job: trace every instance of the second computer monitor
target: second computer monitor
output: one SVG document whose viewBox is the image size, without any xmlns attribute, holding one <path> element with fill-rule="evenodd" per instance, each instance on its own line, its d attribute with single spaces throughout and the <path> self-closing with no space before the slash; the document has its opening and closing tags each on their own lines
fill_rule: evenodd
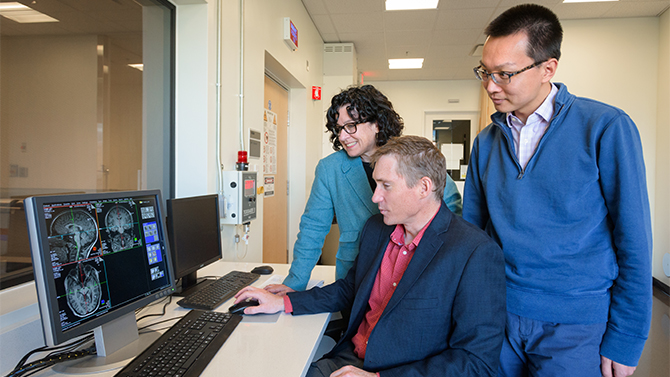
<svg viewBox="0 0 670 377">
<path fill-rule="evenodd" d="M 209 195 L 172 199 L 167 201 L 167 225 L 171 247 L 175 277 L 177 279 L 181 278 L 181 295 L 187 295 L 208 284 L 208 281 L 197 282 L 197 270 L 222 258 L 218 194 Z"/>
</svg>

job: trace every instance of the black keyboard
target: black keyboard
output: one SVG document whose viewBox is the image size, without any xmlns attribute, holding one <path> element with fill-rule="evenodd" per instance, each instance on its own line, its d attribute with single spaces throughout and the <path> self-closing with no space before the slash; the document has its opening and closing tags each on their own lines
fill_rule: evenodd
<svg viewBox="0 0 670 377">
<path fill-rule="evenodd" d="M 141 354 L 134 359 L 124 368 L 115 375 L 121 377 L 155 377 L 159 376 L 180 377 L 194 377 L 199 376 L 215 355 L 241 320 L 243 316 L 224 313 L 207 311 L 193 310 L 176 323 Z"/>
<path fill-rule="evenodd" d="M 181 307 L 192 309 L 213 310 L 221 304 L 235 295 L 241 289 L 249 285 L 258 279 L 261 275 L 248 272 L 235 271 L 231 271 L 207 286 L 177 302 Z"/>
</svg>

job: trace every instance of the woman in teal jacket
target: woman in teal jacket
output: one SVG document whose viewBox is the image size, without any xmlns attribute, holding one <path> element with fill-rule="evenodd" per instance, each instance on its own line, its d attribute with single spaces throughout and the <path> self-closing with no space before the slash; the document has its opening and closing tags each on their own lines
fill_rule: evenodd
<svg viewBox="0 0 670 377">
<path fill-rule="evenodd" d="M 337 152 L 320 160 L 316 168 L 315 176 L 310 195 L 300 222 L 300 229 L 294 248 L 294 256 L 289 273 L 282 285 L 267 286 L 268 291 L 281 294 L 289 290 L 304 290 L 314 267 L 320 258 L 325 238 L 335 217 L 340 231 L 339 245 L 336 257 L 336 279 L 343 278 L 351 267 L 359 251 L 359 237 L 361 229 L 369 217 L 379 213 L 377 206 L 371 199 L 376 185 L 372 177 L 370 158 L 379 146 L 384 145 L 391 138 L 402 134 L 403 120 L 394 110 L 392 104 L 384 95 L 371 85 L 347 88 L 334 97 L 327 112 L 327 127 L 333 147 Z M 461 197 L 454 182 L 448 177 L 443 200 L 452 212 L 461 215 Z"/>
</svg>

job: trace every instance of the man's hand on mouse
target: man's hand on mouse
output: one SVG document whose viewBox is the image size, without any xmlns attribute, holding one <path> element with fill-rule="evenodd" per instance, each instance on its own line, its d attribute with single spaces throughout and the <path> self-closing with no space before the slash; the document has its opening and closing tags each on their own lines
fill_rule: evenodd
<svg viewBox="0 0 670 377">
<path fill-rule="evenodd" d="M 378 373 L 367 372 L 361 369 L 349 365 L 339 369 L 332 373 L 329 377 L 376 377 Z"/>
<path fill-rule="evenodd" d="M 291 288 L 285 285 L 281 284 L 270 284 L 263 288 L 271 293 L 275 294 L 279 296 L 283 296 L 290 292 L 294 292 L 295 291 Z"/>
<path fill-rule="evenodd" d="M 273 294 L 263 289 L 247 286 L 239 291 L 235 296 L 235 304 L 236 304 L 249 298 L 253 298 L 259 302 L 259 305 L 245 308 L 244 313 L 249 314 L 267 313 L 270 314 L 285 310 L 284 309 L 284 301 L 282 297 Z"/>
</svg>

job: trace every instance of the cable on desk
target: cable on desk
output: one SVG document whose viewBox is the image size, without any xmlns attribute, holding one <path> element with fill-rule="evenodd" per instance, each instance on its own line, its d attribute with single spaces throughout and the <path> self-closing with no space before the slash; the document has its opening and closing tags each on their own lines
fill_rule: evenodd
<svg viewBox="0 0 670 377">
<path fill-rule="evenodd" d="M 183 316 L 175 317 L 167 319 L 157 322 L 152 323 L 144 326 L 140 328 L 138 328 L 138 332 L 147 328 L 163 323 L 175 320 L 178 320 L 184 317 L 185 315 Z"/>
<path fill-rule="evenodd" d="M 165 315 L 166 311 L 166 307 L 170 304 L 172 300 L 172 296 L 168 296 L 166 301 L 163 306 L 162 311 L 161 313 L 149 314 L 143 316 L 139 318 L 137 318 L 136 322 L 138 322 L 145 318 L 157 316 L 159 317 Z M 151 305 L 155 305 L 160 303 L 158 301 L 157 303 Z M 146 306 L 141 309 L 143 309 L 149 306 Z M 137 314 L 140 311 L 136 311 Z"/>
<path fill-rule="evenodd" d="M 7 377 L 29 376 L 42 370 L 61 362 L 72 360 L 87 356 L 96 354 L 95 345 L 84 350 L 54 354 L 52 356 L 44 358 L 26 365 L 20 369 L 10 373 Z"/>
<path fill-rule="evenodd" d="M 97 354 L 96 349 L 94 345 L 83 350 L 75 351 L 76 348 L 87 342 L 91 341 L 94 337 L 93 332 L 88 332 L 81 338 L 66 344 L 52 347 L 43 346 L 32 350 L 22 357 L 15 367 L 6 377 L 26 377 L 52 366 L 57 363 Z M 165 315 L 167 306 L 172 302 L 172 296 L 168 296 L 162 300 L 137 309 L 134 314 L 138 314 L 143 310 L 151 306 L 160 304 L 163 300 L 164 302 L 161 314 L 148 314 L 136 319 L 137 322 L 148 317 Z M 27 364 L 26 363 L 30 356 L 36 353 L 54 351 L 48 354 L 43 358 Z M 168 319 L 150 324 L 140 328 L 138 328 L 138 332 L 149 327 L 166 322 L 181 319 L 183 316 Z M 64 350 L 66 352 L 55 352 Z"/>
<path fill-rule="evenodd" d="M 144 310 L 151 307 L 156 305 L 160 305 L 162 303 L 166 300 L 169 300 L 171 303 L 172 296 L 166 296 L 160 300 L 153 302 L 149 304 L 136 309 L 135 310 L 135 314 L 137 315 Z"/>
<path fill-rule="evenodd" d="M 14 369 L 14 371 L 24 366 L 30 356 L 34 354 L 39 352 L 43 352 L 65 350 L 70 351 L 73 347 L 77 347 L 93 338 L 93 332 L 89 332 L 84 334 L 82 338 L 72 341 L 72 342 L 53 347 L 43 346 L 30 351 L 18 362 Z M 51 356 L 50 353 L 47 357 Z"/>
<path fill-rule="evenodd" d="M 199 277 L 198 280 L 199 280 L 198 283 L 199 283 L 208 279 L 218 279 L 222 277 L 223 276 L 209 275 L 207 276 Z"/>
<path fill-rule="evenodd" d="M 53 353 L 46 357 L 38 360 L 31 363 L 18 366 L 5 377 L 17 377 L 21 376 L 24 377 L 29 376 L 42 370 L 61 362 L 72 360 L 87 356 L 96 354 L 96 350 L 95 346 L 92 346 L 83 350 L 57 353 Z M 68 347 L 76 346 L 73 344 L 69 344 Z M 80 339 L 77 343 L 82 342 Z M 46 346 L 41 348 L 47 348 Z M 58 348 L 64 348 L 63 346 Z"/>
</svg>

